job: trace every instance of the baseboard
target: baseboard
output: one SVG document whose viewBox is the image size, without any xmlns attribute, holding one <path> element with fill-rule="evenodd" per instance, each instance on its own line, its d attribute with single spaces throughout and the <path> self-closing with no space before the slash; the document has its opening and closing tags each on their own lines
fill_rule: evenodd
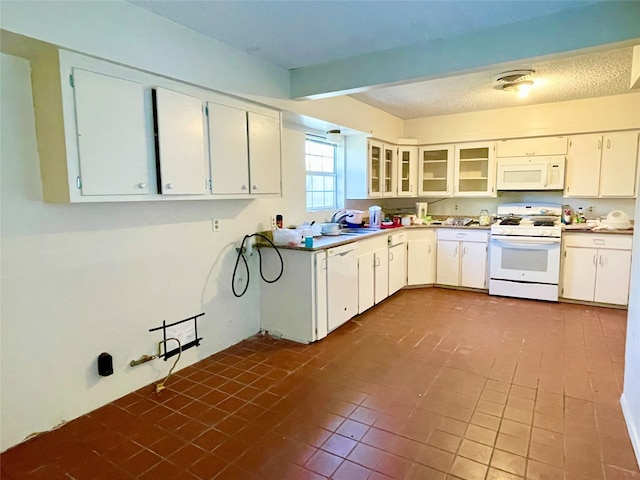
<svg viewBox="0 0 640 480">
<path fill-rule="evenodd" d="M 627 428 L 635 454 L 638 465 L 640 468 L 640 418 L 633 418 L 632 413 L 626 401 L 626 397 L 622 393 L 620 400 L 623 414 L 627 427 Z"/>
</svg>

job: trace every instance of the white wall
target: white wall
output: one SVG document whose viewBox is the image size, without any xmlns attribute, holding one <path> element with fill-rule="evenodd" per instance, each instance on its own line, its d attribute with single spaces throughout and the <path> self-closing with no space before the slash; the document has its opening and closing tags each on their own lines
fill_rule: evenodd
<svg viewBox="0 0 640 480">
<path fill-rule="evenodd" d="M 34 432 L 46 430 L 89 411 L 166 375 L 168 365 L 162 360 L 131 369 L 127 363 L 145 353 L 153 353 L 158 336 L 147 331 L 164 320 L 175 321 L 204 311 L 206 315 L 198 322 L 203 344 L 184 353 L 179 369 L 256 333 L 259 329 L 258 298 L 259 284 L 257 272 L 253 272 L 250 287 L 245 297 L 236 300 L 230 289 L 235 250 L 243 236 L 266 228 L 270 214 L 283 213 L 286 223 L 298 223 L 309 218 L 326 219 L 330 211 L 306 216 L 304 200 L 304 131 L 283 130 L 283 198 L 244 200 L 190 201 L 56 205 L 42 202 L 40 179 L 28 61 L 2 54 L 0 157 L 2 246 L 1 269 L 1 387 L 2 417 L 0 450 L 5 450 Z M 103 350 L 113 354 L 115 374 L 104 379 L 97 375 L 96 358 Z M 212 234 L 211 218 L 221 219 L 222 231 Z"/>
<path fill-rule="evenodd" d="M 627 323 L 627 331 L 625 357 L 625 370 L 623 390 L 621 402 L 625 418 L 638 463 L 640 466 L 640 243 L 636 237 L 633 244 L 630 295 Z M 640 198 L 636 205 L 636 212 L 635 221 L 636 225 L 640 225 Z"/>
<path fill-rule="evenodd" d="M 582 132 L 597 132 L 640 128 L 640 91 L 626 94 L 588 99 L 518 107 L 503 109 L 432 117 L 409 120 L 404 123 L 404 138 L 417 138 L 419 144 L 427 144 L 511 138 L 532 136 L 561 135 Z"/>
</svg>

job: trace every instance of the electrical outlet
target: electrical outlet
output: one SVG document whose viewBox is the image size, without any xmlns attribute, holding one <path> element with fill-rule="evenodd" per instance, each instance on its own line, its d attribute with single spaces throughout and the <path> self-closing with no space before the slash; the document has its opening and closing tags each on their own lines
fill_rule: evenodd
<svg viewBox="0 0 640 480">
<path fill-rule="evenodd" d="M 458 210 L 458 206 L 456 203 L 454 206 L 454 210 L 457 211 Z"/>
<path fill-rule="evenodd" d="M 594 213 L 594 206 L 592 205 L 587 208 L 587 212 L 591 214 Z"/>
<path fill-rule="evenodd" d="M 272 230 L 276 229 L 276 220 L 275 216 L 270 216 L 270 229 Z"/>
<path fill-rule="evenodd" d="M 220 220 L 216 219 L 212 219 L 212 231 L 215 232 L 219 232 L 220 230 Z"/>
</svg>

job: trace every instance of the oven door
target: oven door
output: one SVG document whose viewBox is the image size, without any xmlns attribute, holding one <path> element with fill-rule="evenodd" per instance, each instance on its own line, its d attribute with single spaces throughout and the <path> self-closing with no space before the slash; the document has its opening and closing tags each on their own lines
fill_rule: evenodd
<svg viewBox="0 0 640 480">
<path fill-rule="evenodd" d="M 492 235 L 491 239 L 490 264 L 490 278 L 497 280 L 509 280 L 514 281 L 558 285 L 559 281 L 560 259 L 560 238 L 538 237 L 527 237 Z"/>
</svg>

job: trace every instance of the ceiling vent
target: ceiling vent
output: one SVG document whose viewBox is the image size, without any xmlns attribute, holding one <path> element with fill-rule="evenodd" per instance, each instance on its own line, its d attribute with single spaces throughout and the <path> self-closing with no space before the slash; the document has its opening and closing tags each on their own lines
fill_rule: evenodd
<svg viewBox="0 0 640 480">
<path fill-rule="evenodd" d="M 531 76 L 536 72 L 533 70 L 514 70 L 501 73 L 493 77 L 492 80 L 498 84 L 494 87 L 499 90 L 516 92 L 519 97 L 526 97 L 534 83 L 531 79 Z"/>
</svg>

